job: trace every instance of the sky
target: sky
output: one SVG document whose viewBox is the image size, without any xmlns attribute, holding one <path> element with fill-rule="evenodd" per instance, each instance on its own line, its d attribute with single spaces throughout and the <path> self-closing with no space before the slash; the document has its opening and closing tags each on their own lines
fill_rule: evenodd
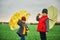
<svg viewBox="0 0 60 40">
<path fill-rule="evenodd" d="M 60 4 L 59 6 L 60 2 L 59 4 L 60 0 L 0 0 L 0 22 L 9 22 L 10 19 L 12 15 L 16 12 L 21 10 L 25 10 L 29 12 L 30 14 L 29 19 L 26 21 L 30 23 L 30 22 L 35 23 L 36 21 L 36 16 L 40 11 L 40 14 L 43 8 L 47 8 L 52 5 L 56 7 L 58 10 L 58 18 L 57 22 L 60 22 Z"/>
</svg>

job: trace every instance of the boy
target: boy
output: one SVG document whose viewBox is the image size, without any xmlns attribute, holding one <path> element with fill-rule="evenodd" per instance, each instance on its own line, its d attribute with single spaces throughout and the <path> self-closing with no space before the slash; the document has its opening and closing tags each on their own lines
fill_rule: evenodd
<svg viewBox="0 0 60 40">
<path fill-rule="evenodd" d="M 38 26 L 37 30 L 40 34 L 40 36 L 41 40 L 47 40 L 46 37 L 46 33 L 48 32 L 49 28 L 49 20 L 47 14 L 48 14 L 48 10 L 47 9 L 43 9 L 42 12 L 42 15 L 39 19 L 39 17 L 41 14 L 38 14 L 36 18 L 36 19 L 38 22 Z"/>
<path fill-rule="evenodd" d="M 29 29 L 25 22 L 26 22 L 26 18 L 25 17 L 21 17 L 23 18 L 17 22 L 19 23 L 17 23 L 20 27 L 17 33 L 19 36 L 20 38 L 21 36 L 21 40 L 25 40 L 25 35 L 27 35 L 27 30 Z"/>
</svg>

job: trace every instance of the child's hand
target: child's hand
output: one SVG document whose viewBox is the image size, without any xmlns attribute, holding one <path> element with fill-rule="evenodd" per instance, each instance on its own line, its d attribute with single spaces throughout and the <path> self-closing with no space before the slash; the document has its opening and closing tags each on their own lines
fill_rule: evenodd
<svg viewBox="0 0 60 40">
<path fill-rule="evenodd" d="M 40 19 L 42 17 L 42 13 L 39 17 Z"/>
<path fill-rule="evenodd" d="M 45 33 L 48 34 L 48 32 Z"/>
<path fill-rule="evenodd" d="M 29 28 L 27 28 L 27 32 L 29 32 Z"/>
<path fill-rule="evenodd" d="M 29 32 L 29 31 L 30 30 L 26 31 Z"/>
<path fill-rule="evenodd" d="M 26 29 L 29 30 L 29 28 Z"/>
<path fill-rule="evenodd" d="M 37 16 L 40 16 L 42 14 L 38 13 Z"/>
<path fill-rule="evenodd" d="M 30 28 L 27 28 L 27 32 L 29 29 Z"/>
<path fill-rule="evenodd" d="M 39 13 L 36 15 L 40 17 L 39 18 L 43 17 L 41 16 L 43 15 Z"/>
</svg>

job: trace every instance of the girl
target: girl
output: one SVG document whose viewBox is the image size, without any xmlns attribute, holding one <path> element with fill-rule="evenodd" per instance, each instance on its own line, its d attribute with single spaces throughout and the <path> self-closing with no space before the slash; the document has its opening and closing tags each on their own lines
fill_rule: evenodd
<svg viewBox="0 0 60 40">
<path fill-rule="evenodd" d="M 38 22 L 38 26 L 37 30 L 40 34 L 40 36 L 41 40 L 47 40 L 46 37 L 46 33 L 48 32 L 49 28 L 49 19 L 47 15 L 48 14 L 48 10 L 47 9 L 43 9 L 42 11 L 42 16 L 41 15 L 41 14 L 38 14 L 36 18 L 36 19 Z M 40 16 L 42 17 L 38 17 Z"/>
</svg>

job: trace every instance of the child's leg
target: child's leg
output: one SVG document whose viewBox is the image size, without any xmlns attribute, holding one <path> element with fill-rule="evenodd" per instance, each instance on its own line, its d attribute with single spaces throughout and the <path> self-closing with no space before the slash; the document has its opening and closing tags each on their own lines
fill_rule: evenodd
<svg viewBox="0 0 60 40">
<path fill-rule="evenodd" d="M 25 36 L 23 35 L 21 35 L 21 40 L 25 40 Z"/>
<path fill-rule="evenodd" d="M 46 33 L 44 32 L 40 32 L 40 34 L 41 40 L 46 40 Z"/>
</svg>

